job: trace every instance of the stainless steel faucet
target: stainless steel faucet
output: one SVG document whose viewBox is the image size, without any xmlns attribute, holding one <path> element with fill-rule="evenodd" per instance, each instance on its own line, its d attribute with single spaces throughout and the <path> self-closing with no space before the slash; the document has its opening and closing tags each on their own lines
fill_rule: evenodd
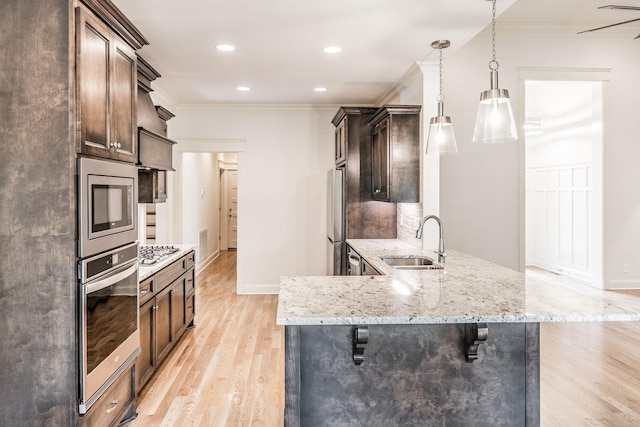
<svg viewBox="0 0 640 427">
<path fill-rule="evenodd" d="M 434 219 L 438 223 L 439 229 L 439 242 L 438 251 L 434 252 L 438 254 L 438 263 L 444 263 L 447 255 L 445 251 L 443 225 L 441 220 L 437 216 L 433 215 L 430 215 L 423 218 L 417 231 L 416 232 L 416 238 L 420 239 L 422 238 L 423 228 L 424 224 L 430 219 Z"/>
</svg>

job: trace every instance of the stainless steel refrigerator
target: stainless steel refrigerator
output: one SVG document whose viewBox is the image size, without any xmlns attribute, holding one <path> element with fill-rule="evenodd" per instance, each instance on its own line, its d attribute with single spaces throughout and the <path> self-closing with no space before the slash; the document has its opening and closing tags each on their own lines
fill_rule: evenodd
<svg viewBox="0 0 640 427">
<path fill-rule="evenodd" d="M 340 275 L 345 274 L 346 268 L 345 217 L 345 177 L 344 168 L 329 169 L 328 176 L 328 210 L 327 214 L 328 250 L 328 275 Z"/>
</svg>

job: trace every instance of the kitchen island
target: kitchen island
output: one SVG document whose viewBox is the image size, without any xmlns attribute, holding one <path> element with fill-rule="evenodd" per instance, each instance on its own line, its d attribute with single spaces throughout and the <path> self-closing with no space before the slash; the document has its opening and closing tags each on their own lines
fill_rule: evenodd
<svg viewBox="0 0 640 427">
<path fill-rule="evenodd" d="M 282 277 L 277 318 L 277 323 L 285 326 L 286 347 L 285 374 L 286 399 L 285 422 L 287 426 L 361 426 L 421 426 L 464 425 L 509 426 L 540 425 L 539 322 L 640 320 L 640 299 L 625 294 L 586 288 L 575 288 L 534 278 L 457 251 L 450 251 L 443 269 L 423 270 L 394 269 L 382 261 L 382 257 L 432 256 L 401 241 L 386 240 L 348 240 L 348 244 L 383 275 L 378 276 L 332 277 Z"/>
</svg>

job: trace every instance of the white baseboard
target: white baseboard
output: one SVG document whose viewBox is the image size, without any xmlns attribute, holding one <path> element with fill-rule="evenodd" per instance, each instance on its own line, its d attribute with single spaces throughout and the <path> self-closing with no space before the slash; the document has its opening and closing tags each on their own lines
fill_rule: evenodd
<svg viewBox="0 0 640 427">
<path fill-rule="evenodd" d="M 604 283 L 604 289 L 609 290 L 631 290 L 640 289 L 640 279 L 610 279 L 605 276 Z"/>
<path fill-rule="evenodd" d="M 270 284 L 245 284 L 242 290 L 239 289 L 238 292 L 239 295 L 259 295 L 278 294 L 280 289 L 280 285 Z"/>
<path fill-rule="evenodd" d="M 216 250 L 216 251 L 209 255 L 206 259 L 201 262 L 197 263 L 196 268 L 196 275 L 200 274 L 200 273 L 214 261 L 218 258 L 220 254 L 219 250 Z"/>
<path fill-rule="evenodd" d="M 589 283 L 593 283 L 593 278 L 590 272 L 576 269 L 539 259 L 531 259 L 526 262 L 526 265 L 531 265 L 562 275 L 580 280 Z"/>
</svg>

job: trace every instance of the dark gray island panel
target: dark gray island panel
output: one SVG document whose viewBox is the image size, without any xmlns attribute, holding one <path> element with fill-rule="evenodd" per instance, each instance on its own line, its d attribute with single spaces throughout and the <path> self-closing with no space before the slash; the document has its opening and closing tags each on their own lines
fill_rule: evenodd
<svg viewBox="0 0 640 427">
<path fill-rule="evenodd" d="M 353 361 L 353 325 L 286 326 L 286 397 L 285 426 L 448 426 L 539 426 L 539 324 L 513 323 L 489 324 L 489 338 L 478 348 L 478 359 L 470 364 L 465 359 L 465 324 L 420 325 L 369 325 L 369 339 L 364 351 L 364 362 L 358 366 Z"/>
</svg>

